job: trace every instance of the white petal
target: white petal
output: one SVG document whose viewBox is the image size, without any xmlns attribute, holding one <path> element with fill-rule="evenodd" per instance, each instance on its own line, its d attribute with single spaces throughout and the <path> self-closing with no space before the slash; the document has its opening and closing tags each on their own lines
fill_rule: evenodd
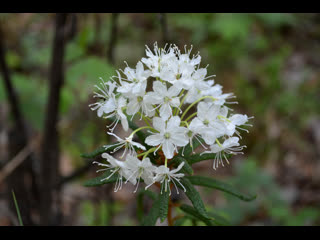
<svg viewBox="0 0 320 240">
<path fill-rule="evenodd" d="M 163 143 L 162 149 L 164 154 L 165 155 L 167 159 L 169 159 L 173 158 L 174 150 L 174 146 L 170 140 L 165 140 Z"/>
<path fill-rule="evenodd" d="M 159 81 L 155 81 L 153 84 L 153 88 L 154 92 L 155 92 L 159 95 L 164 97 L 165 96 L 167 95 L 167 88 L 164 84 Z"/>
<path fill-rule="evenodd" d="M 238 126 L 245 124 L 248 120 L 248 119 L 247 115 L 237 114 L 233 115 L 228 119 L 231 121 L 231 122 Z"/>
<path fill-rule="evenodd" d="M 174 86 L 171 86 L 168 91 L 168 92 L 167 96 L 172 98 L 172 97 L 176 96 L 180 93 L 180 89 Z"/>
<path fill-rule="evenodd" d="M 163 96 L 158 94 L 159 93 L 153 92 L 148 92 L 144 97 L 144 101 L 152 104 L 161 104 L 163 101 Z"/>
<path fill-rule="evenodd" d="M 170 105 L 174 107 L 179 107 L 180 103 L 180 101 L 179 97 L 174 97 L 176 98 L 172 98 L 170 102 Z"/>
<path fill-rule="evenodd" d="M 170 131 L 175 130 L 178 126 L 179 128 L 180 123 L 180 119 L 179 116 L 174 116 L 172 117 L 171 117 L 167 123 L 167 130 Z"/>
<path fill-rule="evenodd" d="M 135 142 L 132 141 L 131 143 L 132 145 L 137 147 L 143 150 L 146 150 L 145 146 L 142 145 L 142 144 Z"/>
<path fill-rule="evenodd" d="M 156 134 L 148 136 L 145 140 L 145 143 L 151 146 L 156 146 L 162 143 L 163 140 L 163 136 L 159 134 Z"/>
<path fill-rule="evenodd" d="M 163 120 L 167 120 L 172 114 L 172 110 L 169 103 L 164 103 L 160 108 L 160 115 Z"/>
<path fill-rule="evenodd" d="M 133 99 L 132 98 L 128 104 L 127 109 L 126 111 L 128 115 L 133 115 L 139 111 L 140 107 L 140 105 L 136 98 Z"/>
<path fill-rule="evenodd" d="M 129 127 L 128 125 L 128 121 L 126 117 L 122 117 L 121 120 L 121 124 L 124 130 L 127 131 L 128 131 Z"/>
<path fill-rule="evenodd" d="M 176 133 L 172 134 L 170 138 L 175 145 L 181 147 L 186 145 L 190 142 L 189 141 L 185 134 L 184 133 L 180 134 L 182 133 Z"/>
<path fill-rule="evenodd" d="M 154 117 L 153 120 L 153 127 L 160 132 L 163 132 L 165 129 L 165 121 L 163 119 L 158 117 Z"/>
<path fill-rule="evenodd" d="M 241 145 L 239 143 L 239 138 L 237 137 L 232 137 L 224 141 L 224 143 L 222 144 L 224 148 L 228 148 L 230 147 L 237 146 Z"/>
</svg>

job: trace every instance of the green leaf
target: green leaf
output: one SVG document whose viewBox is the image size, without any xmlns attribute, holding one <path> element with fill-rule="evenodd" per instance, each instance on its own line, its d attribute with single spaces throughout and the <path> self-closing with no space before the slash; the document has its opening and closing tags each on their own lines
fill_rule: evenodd
<svg viewBox="0 0 320 240">
<path fill-rule="evenodd" d="M 184 216 L 180 218 L 179 218 L 175 221 L 173 225 L 176 226 L 182 226 L 183 225 L 185 221 L 189 219 L 189 216 Z"/>
<path fill-rule="evenodd" d="M 205 154 L 201 154 L 203 155 L 197 154 L 195 154 L 190 156 L 186 156 L 185 158 L 189 163 L 191 165 L 193 164 L 201 161 L 214 159 L 216 154 L 212 153 L 207 153 Z"/>
<path fill-rule="evenodd" d="M 185 177 L 181 179 L 181 184 L 185 187 L 186 191 L 185 193 L 193 205 L 194 207 L 202 216 L 207 218 L 210 219 L 204 205 L 200 195 L 189 180 Z M 179 187 L 181 188 L 180 184 Z"/>
<path fill-rule="evenodd" d="M 256 197 L 256 195 L 252 196 L 246 195 L 241 193 L 230 185 L 214 179 L 208 177 L 200 176 L 185 176 L 192 184 L 202 186 L 216 189 L 220 190 L 237 197 L 242 200 L 245 201 L 251 201 L 255 199 Z"/>
<path fill-rule="evenodd" d="M 160 212 L 160 202 L 161 194 L 159 194 L 158 198 L 155 200 L 148 214 L 144 218 L 141 225 L 144 226 L 153 226 L 155 225 L 158 218 L 159 218 Z"/>
<path fill-rule="evenodd" d="M 191 166 L 189 164 L 187 160 L 182 157 L 178 155 L 177 155 L 169 162 L 168 166 L 172 165 L 176 167 L 179 165 L 183 162 L 185 163 L 182 168 L 181 171 L 188 174 L 192 175 L 193 174 L 193 170 Z"/>
<path fill-rule="evenodd" d="M 181 210 L 186 213 L 199 220 L 203 221 L 206 225 L 211 226 L 215 225 L 214 224 L 212 220 L 207 218 L 208 217 L 204 216 L 197 211 L 196 209 L 191 206 L 184 204 L 183 203 L 180 207 Z"/>
<path fill-rule="evenodd" d="M 115 143 L 111 145 L 105 145 L 98 148 L 92 152 L 91 153 L 87 153 L 81 154 L 81 157 L 86 158 L 95 158 L 97 156 L 103 154 L 101 153 L 109 152 L 115 149 L 118 145 L 119 144 Z"/>
<path fill-rule="evenodd" d="M 159 200 L 159 216 L 162 223 L 167 217 L 168 212 L 169 198 L 169 191 L 167 188 L 167 191 L 163 191 L 161 195 L 160 193 Z M 164 181 L 162 184 L 166 184 Z M 164 186 L 163 187 L 164 189 Z"/>
<path fill-rule="evenodd" d="M 139 221 L 141 222 L 143 218 L 144 213 L 143 200 L 145 195 L 149 196 L 152 200 L 154 200 L 158 197 L 157 196 L 154 192 L 147 190 L 144 189 L 140 191 L 139 192 L 137 196 L 137 216 Z"/>
<path fill-rule="evenodd" d="M 83 185 L 86 187 L 93 187 L 100 186 L 105 184 L 112 183 L 116 182 L 118 177 L 118 173 L 113 174 L 109 179 L 107 179 L 104 178 L 106 178 L 112 174 L 113 173 L 109 170 L 106 170 L 106 172 L 100 176 L 92 179 L 87 180 Z M 106 179 L 105 180 L 104 180 L 102 179 Z"/>
<path fill-rule="evenodd" d="M 12 194 L 13 198 L 17 213 L 20 226 L 23 226 L 23 222 L 21 216 L 18 204 L 13 190 L 12 189 Z"/>
<path fill-rule="evenodd" d="M 213 219 L 214 223 L 217 225 L 223 226 L 227 226 L 230 225 L 230 222 L 224 217 L 219 214 L 211 212 L 209 212 L 209 214 Z"/>
</svg>

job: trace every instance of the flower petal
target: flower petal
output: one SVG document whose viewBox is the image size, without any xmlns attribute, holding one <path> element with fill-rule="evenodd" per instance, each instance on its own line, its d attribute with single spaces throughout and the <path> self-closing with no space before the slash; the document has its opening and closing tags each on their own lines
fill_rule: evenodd
<svg viewBox="0 0 320 240">
<path fill-rule="evenodd" d="M 156 134 L 148 136 L 145 140 L 145 143 L 151 146 L 156 146 L 162 143 L 163 140 L 163 136 L 159 134 Z"/>
</svg>

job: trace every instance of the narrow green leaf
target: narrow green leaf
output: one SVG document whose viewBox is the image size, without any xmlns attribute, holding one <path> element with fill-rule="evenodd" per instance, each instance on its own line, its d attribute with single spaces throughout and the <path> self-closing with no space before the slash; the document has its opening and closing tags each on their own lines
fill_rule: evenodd
<svg viewBox="0 0 320 240">
<path fill-rule="evenodd" d="M 210 215 L 213 219 L 213 222 L 217 225 L 222 226 L 226 226 L 230 225 L 230 222 L 224 217 L 218 214 L 211 212 L 209 212 L 209 217 Z"/>
<path fill-rule="evenodd" d="M 158 197 L 157 196 L 154 192 L 147 190 L 144 189 L 140 191 L 139 192 L 137 196 L 137 216 L 139 221 L 141 222 L 143 218 L 144 213 L 143 200 L 145 195 L 149 197 L 153 200 L 154 200 Z"/>
<path fill-rule="evenodd" d="M 116 173 L 109 178 L 109 179 L 105 179 L 113 173 L 109 170 L 105 170 L 107 171 L 102 174 L 102 175 L 92 179 L 87 180 L 83 185 L 86 187 L 93 187 L 100 186 L 105 184 L 112 183 L 116 182 L 118 177 L 118 173 Z M 105 180 L 103 180 L 104 178 Z"/>
<path fill-rule="evenodd" d="M 189 156 L 185 157 L 191 166 L 193 164 L 201 161 L 214 159 L 216 154 L 212 153 L 213 154 L 209 153 L 205 153 L 207 154 L 201 154 L 203 155 L 197 154 L 196 154 Z"/>
<path fill-rule="evenodd" d="M 251 201 L 255 199 L 256 197 L 256 195 L 252 196 L 249 196 L 241 193 L 233 187 L 230 185 L 214 179 L 208 177 L 200 176 L 185 176 L 192 184 L 202 186 L 216 189 L 220 190 L 237 197 L 242 200 L 245 201 Z"/>
<path fill-rule="evenodd" d="M 103 154 L 101 153 L 109 152 L 115 149 L 118 145 L 119 144 L 115 143 L 110 145 L 105 145 L 98 148 L 92 152 L 91 153 L 87 153 L 81 154 L 81 157 L 86 158 L 95 158 L 97 156 Z"/>
<path fill-rule="evenodd" d="M 187 161 L 187 160 L 182 157 L 178 155 L 177 155 L 169 162 L 169 166 L 172 165 L 176 167 L 179 165 L 183 162 L 185 163 L 181 170 L 183 172 L 191 175 L 193 174 L 193 170 L 192 168 Z"/>
<path fill-rule="evenodd" d="M 137 198 L 137 217 L 140 222 L 141 222 L 142 219 L 144 214 L 144 209 L 143 205 L 144 193 L 145 192 L 141 191 L 138 194 L 136 200 Z"/>
<path fill-rule="evenodd" d="M 175 221 L 173 225 L 176 226 L 182 226 L 187 219 L 188 221 L 189 217 L 188 216 L 184 216 L 180 218 Z"/>
<path fill-rule="evenodd" d="M 197 211 L 196 209 L 191 206 L 184 204 L 183 203 L 180 207 L 181 210 L 197 219 L 203 221 L 206 225 L 211 226 L 215 225 L 214 224 L 212 220 L 210 219 L 207 218 L 209 217 L 204 216 Z"/>
<path fill-rule="evenodd" d="M 207 160 L 211 160 L 215 159 L 216 154 L 214 153 L 210 153 L 202 154 L 202 156 L 199 152 L 199 154 L 189 155 L 191 156 L 186 156 L 185 158 L 189 163 L 191 165 L 201 161 Z M 230 156 L 230 154 L 226 154 L 226 157 L 229 158 Z"/>
<path fill-rule="evenodd" d="M 210 219 L 210 218 L 208 215 L 202 200 L 200 195 L 189 180 L 185 177 L 181 179 L 181 182 L 184 187 L 185 187 L 186 191 L 185 193 L 193 205 L 194 207 L 202 216 L 207 218 Z M 181 188 L 180 184 L 179 187 Z"/>
<path fill-rule="evenodd" d="M 18 204 L 13 190 L 12 191 L 13 198 L 17 213 L 18 217 L 18 219 L 20 226 L 23 226 L 23 222 L 21 216 Z"/>
<path fill-rule="evenodd" d="M 149 212 L 144 218 L 141 225 L 144 226 L 153 226 L 155 225 L 158 218 L 159 218 L 160 210 L 159 212 L 160 204 L 160 200 L 161 194 L 159 194 L 158 198 L 155 200 Z"/>
<path fill-rule="evenodd" d="M 166 190 L 168 191 L 163 191 L 161 195 L 160 193 L 159 200 L 159 216 L 162 223 L 167 217 L 168 212 L 169 198 L 169 189 Z M 162 183 L 165 184 L 165 182 Z M 163 188 L 164 190 L 164 187 Z"/>
</svg>

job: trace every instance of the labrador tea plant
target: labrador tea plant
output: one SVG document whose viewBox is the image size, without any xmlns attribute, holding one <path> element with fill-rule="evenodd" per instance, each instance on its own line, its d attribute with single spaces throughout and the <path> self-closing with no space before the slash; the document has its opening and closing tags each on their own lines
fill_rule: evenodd
<svg viewBox="0 0 320 240">
<path fill-rule="evenodd" d="M 133 193 L 137 192 L 138 216 L 142 225 L 155 225 L 158 219 L 162 222 L 167 219 L 169 225 L 181 225 L 186 218 L 204 222 L 207 225 L 220 225 L 224 224 L 219 216 L 215 216 L 207 211 L 199 193 L 194 186 L 195 185 L 216 189 L 233 195 L 245 201 L 253 200 L 256 196 L 248 196 L 240 193 L 230 185 L 208 177 L 194 175 L 192 165 L 198 162 L 206 160 L 212 161 L 213 172 L 219 167 L 229 163 L 228 159 L 231 155 L 242 154 L 245 147 L 240 145 L 241 131 L 249 132 L 243 127 L 252 126 L 247 122 L 250 118 L 246 115 L 233 113 L 230 105 L 238 103 L 232 100 L 236 97 L 231 93 L 223 93 L 221 84 L 214 84 L 213 76 L 207 76 L 207 67 L 200 67 L 201 57 L 199 53 L 191 56 L 191 48 L 182 53 L 176 45 L 172 45 L 159 48 L 155 42 L 153 51 L 146 45 L 146 56 L 141 59 L 133 69 L 126 64 L 124 70 L 116 71 L 116 75 L 105 81 L 101 78 L 100 85 L 95 85 L 94 97 L 98 101 L 88 106 L 100 117 L 111 119 L 112 123 L 107 126 L 107 133 L 116 139 L 116 143 L 102 146 L 93 152 L 81 156 L 92 159 L 100 155 L 104 161 L 93 161 L 99 168 L 97 172 L 104 171 L 102 175 L 86 181 L 84 186 L 100 186 L 104 184 L 114 184 L 114 192 L 120 191 L 123 185 L 129 183 L 135 185 Z M 182 190 L 189 199 L 192 205 L 174 203 L 171 198 L 172 190 L 179 194 Z M 143 212 L 143 196 L 148 196 L 154 201 L 152 207 L 145 216 Z M 120 121 L 123 130 L 129 134 L 124 139 L 118 136 L 113 132 Z M 173 208 L 180 208 L 185 215 L 179 215 L 173 218 Z M 138 191 L 142 181 L 145 185 Z M 120 152 L 117 158 L 112 154 Z"/>
</svg>

